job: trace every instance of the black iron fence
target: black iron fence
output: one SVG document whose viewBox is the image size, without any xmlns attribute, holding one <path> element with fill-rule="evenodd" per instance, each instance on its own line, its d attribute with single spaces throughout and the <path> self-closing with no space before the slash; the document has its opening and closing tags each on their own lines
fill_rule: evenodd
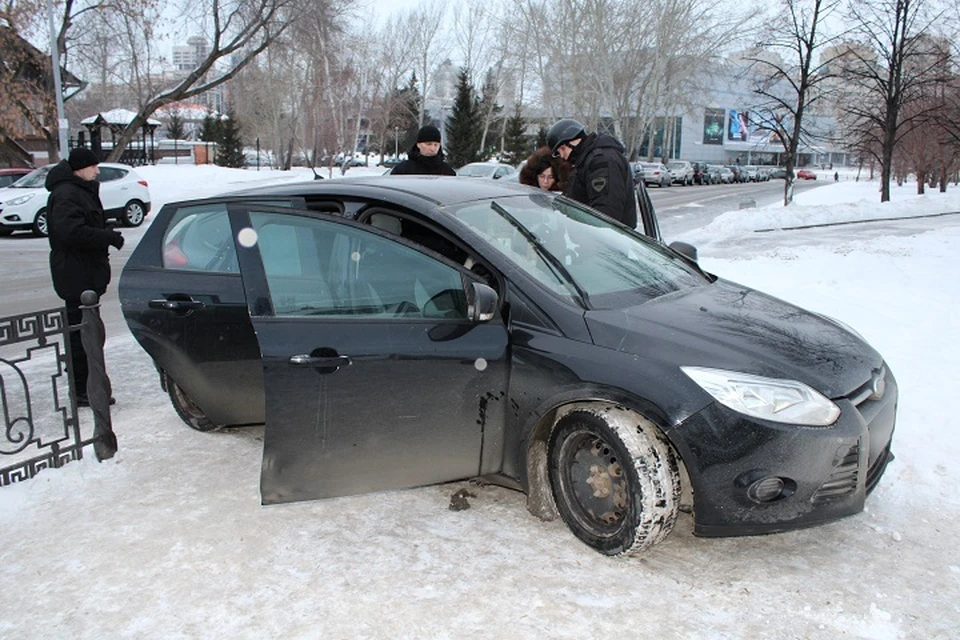
<svg viewBox="0 0 960 640">
<path fill-rule="evenodd" d="M 57 468 L 83 457 L 83 448 L 92 445 L 98 461 L 112 457 L 117 448 L 110 417 L 110 382 L 105 373 L 103 348 L 105 335 L 96 294 L 89 290 L 82 295 L 82 323 L 77 326 L 69 326 L 65 307 L 0 318 L 0 428 L 0 486 L 31 478 L 44 469 Z M 93 415 L 93 428 L 83 428 L 78 417 L 77 396 L 70 364 L 71 360 L 69 333 L 79 330 L 89 365 L 89 377 L 86 392 Z"/>
</svg>

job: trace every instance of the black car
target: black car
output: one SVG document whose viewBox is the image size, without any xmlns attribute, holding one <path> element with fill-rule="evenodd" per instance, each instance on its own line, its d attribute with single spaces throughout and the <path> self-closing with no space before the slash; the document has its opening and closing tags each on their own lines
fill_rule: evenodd
<svg viewBox="0 0 960 640">
<path fill-rule="evenodd" d="M 667 247 L 657 238 L 656 220 L 644 206 L 646 236 L 557 194 L 510 183 L 451 177 L 394 176 L 309 182 L 259 188 L 227 196 L 165 205 L 127 262 L 118 285 L 123 312 L 133 335 L 154 360 L 163 386 L 181 417 L 196 430 L 265 423 L 260 489 L 264 504 L 323 498 L 479 477 L 527 492 L 529 511 L 546 520 L 559 515 L 580 539 L 605 555 L 636 554 L 668 536 L 679 514 L 682 487 L 691 495 L 695 534 L 706 536 L 760 534 L 814 525 L 858 512 L 890 460 L 898 387 L 882 357 L 855 333 L 836 322 L 700 270 L 689 246 Z"/>
</svg>

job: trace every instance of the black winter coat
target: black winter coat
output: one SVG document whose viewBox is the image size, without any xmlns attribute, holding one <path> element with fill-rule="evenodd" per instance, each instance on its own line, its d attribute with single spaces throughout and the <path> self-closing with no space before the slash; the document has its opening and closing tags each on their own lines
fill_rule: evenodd
<svg viewBox="0 0 960 640">
<path fill-rule="evenodd" d="M 45 186 L 50 192 L 46 206 L 50 254 L 50 269 L 55 290 L 59 297 L 68 302 L 79 302 L 81 293 L 89 288 L 102 297 L 111 278 L 108 249 L 111 245 L 120 246 L 123 241 L 122 235 L 116 231 L 106 228 L 103 207 L 99 197 L 99 182 L 83 180 L 75 175 L 68 163 L 64 160 L 55 165 L 46 177 Z"/>
<path fill-rule="evenodd" d="M 457 175 L 451 166 L 444 161 L 444 155 L 441 149 L 436 156 L 426 157 L 422 155 L 418 147 L 415 144 L 408 153 L 408 159 L 403 161 L 391 170 L 391 175 Z"/>
<path fill-rule="evenodd" d="M 637 201 L 631 169 L 624 154 L 624 146 L 610 135 L 593 133 L 586 137 L 574 148 L 569 158 L 570 163 L 574 166 L 574 173 L 568 181 L 564 193 L 568 197 L 587 205 L 632 228 L 637 228 Z"/>
</svg>

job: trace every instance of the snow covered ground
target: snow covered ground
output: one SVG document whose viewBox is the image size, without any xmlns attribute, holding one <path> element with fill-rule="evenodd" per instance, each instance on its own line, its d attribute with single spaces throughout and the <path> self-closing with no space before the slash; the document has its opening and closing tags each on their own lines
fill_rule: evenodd
<svg viewBox="0 0 960 640">
<path fill-rule="evenodd" d="M 128 334 L 109 336 L 105 355 L 118 401 L 112 416 L 121 449 L 109 462 L 88 458 L 0 490 L 1 638 L 567 638 L 868 638 L 872 639 L 957 638 L 960 627 L 960 496 L 960 436 L 951 402 L 958 378 L 960 314 L 960 215 L 929 216 L 960 211 L 960 189 L 916 197 L 914 184 L 894 188 L 894 202 L 880 206 L 876 183 L 847 180 L 808 191 L 793 206 L 733 211 L 680 238 L 696 244 L 705 269 L 842 320 L 862 333 L 886 358 L 900 383 L 899 419 L 892 462 L 863 513 L 819 528 L 761 537 L 704 540 L 693 536 L 690 516 L 684 514 L 669 539 L 639 559 L 606 559 L 576 540 L 561 521 L 543 523 L 526 512 L 522 493 L 461 483 L 317 502 L 261 507 L 258 492 L 262 427 L 202 435 L 183 426 L 160 389 L 150 361 Z M 165 201 L 208 195 L 258 181 L 311 178 L 311 173 L 256 172 L 166 165 L 139 170 L 150 182 L 156 210 Z M 449 511 L 450 496 L 463 486 L 476 495 L 467 511 Z M 758 231 L 879 218 L 892 220 L 788 230 Z M 380 171 L 351 168 L 348 176 Z"/>
</svg>

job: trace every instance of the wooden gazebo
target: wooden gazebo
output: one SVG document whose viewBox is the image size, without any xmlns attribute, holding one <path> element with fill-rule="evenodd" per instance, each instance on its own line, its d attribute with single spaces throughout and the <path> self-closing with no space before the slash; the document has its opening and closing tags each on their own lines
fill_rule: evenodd
<svg viewBox="0 0 960 640">
<path fill-rule="evenodd" d="M 102 159 L 106 158 L 110 151 L 115 147 L 117 138 L 135 117 L 136 113 L 123 109 L 114 109 L 106 112 L 102 112 L 84 119 L 81 123 L 89 133 L 89 145 L 87 145 L 82 130 L 78 137 L 77 146 L 87 146 Z M 135 138 L 125 150 L 120 158 L 120 162 L 136 166 L 156 163 L 155 146 L 155 130 L 162 125 L 158 120 L 149 119 L 141 128 L 139 138 Z M 103 132 L 104 127 L 110 132 L 110 147 L 105 153 L 104 148 Z"/>
</svg>

